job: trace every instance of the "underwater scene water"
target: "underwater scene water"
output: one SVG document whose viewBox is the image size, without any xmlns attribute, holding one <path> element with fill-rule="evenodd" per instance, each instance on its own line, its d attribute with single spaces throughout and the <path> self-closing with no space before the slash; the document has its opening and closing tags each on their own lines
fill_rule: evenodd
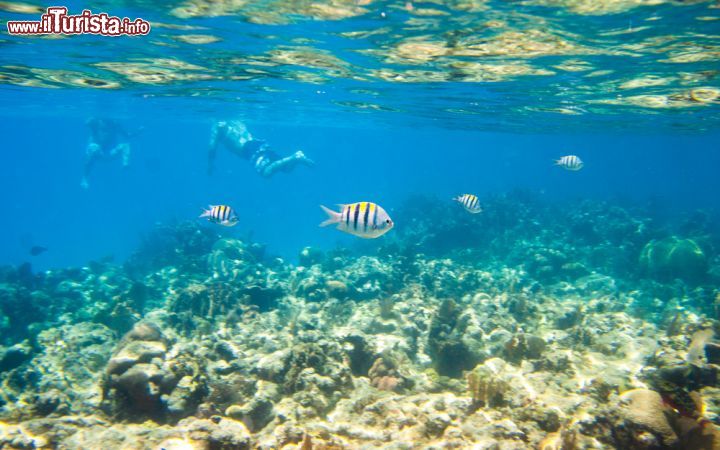
<svg viewBox="0 0 720 450">
<path fill-rule="evenodd" d="M 0 232 L 0 449 L 307 450 L 352 449 L 687 449 L 720 450 L 720 5 L 717 1 L 619 0 L 435 0 L 423 1 L 327 0 L 200 0 L 43 3 L 0 1 L 0 188 L 3 210 Z"/>
</svg>

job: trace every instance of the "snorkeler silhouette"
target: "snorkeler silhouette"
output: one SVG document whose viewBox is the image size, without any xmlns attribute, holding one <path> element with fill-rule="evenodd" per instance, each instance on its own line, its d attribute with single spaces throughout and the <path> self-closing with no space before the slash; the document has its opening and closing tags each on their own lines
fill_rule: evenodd
<svg viewBox="0 0 720 450">
<path fill-rule="evenodd" d="M 90 133 L 89 141 L 86 150 L 86 157 L 81 187 L 85 188 L 89 188 L 88 178 L 93 167 L 97 161 L 111 159 L 119 156 L 122 160 L 123 167 L 127 167 L 129 163 L 130 150 L 130 146 L 127 140 L 142 130 L 142 126 L 136 133 L 131 133 L 126 130 L 116 122 L 110 119 L 92 117 L 86 120 L 86 125 L 89 127 Z"/>
<path fill-rule="evenodd" d="M 264 177 L 269 177 L 280 171 L 288 172 L 301 164 L 312 167 L 315 163 L 299 150 L 287 157 L 282 157 L 269 149 L 265 141 L 253 139 L 246 126 L 241 121 L 217 121 L 212 127 L 208 160 L 208 174 L 212 174 L 214 170 L 214 163 L 218 149 L 222 144 L 230 151 L 244 159 L 248 159 L 252 161 L 257 172 Z"/>
</svg>

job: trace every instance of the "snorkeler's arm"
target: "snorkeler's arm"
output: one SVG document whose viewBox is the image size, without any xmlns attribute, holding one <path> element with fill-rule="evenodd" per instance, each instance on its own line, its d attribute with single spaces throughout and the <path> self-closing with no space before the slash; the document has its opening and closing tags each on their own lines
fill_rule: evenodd
<svg viewBox="0 0 720 450">
<path fill-rule="evenodd" d="M 91 139 L 90 139 L 86 148 L 85 160 L 83 167 L 83 177 L 81 183 L 81 187 L 88 188 L 88 179 L 91 171 L 94 165 L 98 158 L 101 151 L 101 147 Z"/>
</svg>

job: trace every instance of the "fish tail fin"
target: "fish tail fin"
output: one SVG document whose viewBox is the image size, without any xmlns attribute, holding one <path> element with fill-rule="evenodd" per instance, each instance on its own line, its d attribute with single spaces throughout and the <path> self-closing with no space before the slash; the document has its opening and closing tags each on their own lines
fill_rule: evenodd
<svg viewBox="0 0 720 450">
<path fill-rule="evenodd" d="M 341 214 L 328 208 L 323 205 L 319 205 L 328 216 L 329 217 L 318 226 L 323 227 L 333 224 L 339 223 L 341 219 Z"/>
<path fill-rule="evenodd" d="M 207 209 L 203 209 L 201 215 L 197 218 L 201 218 L 208 217 L 211 215 L 211 209 L 205 210 Z"/>
<path fill-rule="evenodd" d="M 553 161 L 553 165 L 556 166 L 562 165 L 561 164 L 561 159 L 556 159 L 558 160 L 551 160 Z"/>
</svg>

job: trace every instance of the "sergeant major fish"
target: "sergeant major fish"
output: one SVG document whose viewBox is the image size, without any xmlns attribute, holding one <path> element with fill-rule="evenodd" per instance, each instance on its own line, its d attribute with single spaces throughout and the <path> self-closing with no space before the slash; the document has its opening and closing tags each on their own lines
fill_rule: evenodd
<svg viewBox="0 0 720 450">
<path fill-rule="evenodd" d="M 210 205 L 208 210 L 203 210 L 203 213 L 199 216 L 200 218 L 207 217 L 210 222 L 216 223 L 228 227 L 236 225 L 239 220 L 234 210 L 230 206 L 224 205 Z"/>
<path fill-rule="evenodd" d="M 453 200 L 457 201 L 462 204 L 465 210 L 473 214 L 476 214 L 482 212 L 482 209 L 479 203 L 478 197 L 472 194 L 464 194 L 454 198 Z"/>
<path fill-rule="evenodd" d="M 578 156 L 574 155 L 566 155 L 568 156 L 563 156 L 559 159 L 555 161 L 555 165 L 559 166 L 567 170 L 578 171 L 583 168 L 584 164 L 582 160 Z"/>
<path fill-rule="evenodd" d="M 377 204 L 370 202 L 360 202 L 356 203 L 339 205 L 341 209 L 339 213 L 321 205 L 321 208 L 328 214 L 328 219 L 321 223 L 320 226 L 327 226 L 333 224 L 337 224 L 337 229 L 362 238 L 376 238 L 384 234 L 393 228 L 394 224 L 385 210 Z"/>
</svg>

